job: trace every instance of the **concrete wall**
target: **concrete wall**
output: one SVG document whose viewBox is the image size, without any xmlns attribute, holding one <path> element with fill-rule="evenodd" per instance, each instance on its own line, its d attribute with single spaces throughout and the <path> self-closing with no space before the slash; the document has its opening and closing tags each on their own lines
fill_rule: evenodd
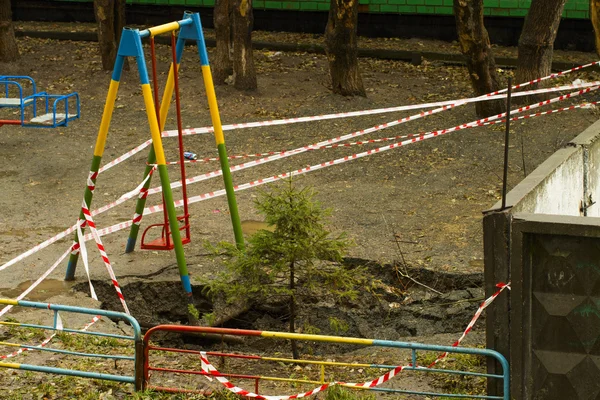
<svg viewBox="0 0 600 400">
<path fill-rule="evenodd" d="M 587 367 L 594 353 L 583 344 L 600 343 L 600 331 L 596 320 L 590 325 L 588 319 L 581 319 L 583 307 L 588 307 L 600 316 L 600 305 L 591 301 L 600 296 L 600 268 L 596 265 L 600 257 L 600 218 L 600 205 L 594 202 L 600 198 L 600 121 L 595 123 L 549 158 L 507 194 L 505 209 L 501 209 L 501 201 L 484 213 L 483 227 L 484 239 L 485 287 L 487 298 L 494 293 L 498 282 L 512 282 L 513 290 L 505 296 L 498 297 L 486 311 L 486 346 L 500 352 L 508 359 L 511 366 L 511 400 L 540 400 L 589 399 L 590 390 L 599 395 L 600 368 Z M 557 277 L 569 277 L 571 286 L 558 289 L 548 286 Z M 538 305 L 535 316 L 543 314 L 542 310 L 550 310 L 551 317 L 536 320 L 531 314 L 532 307 Z M 488 383 L 489 395 L 502 395 L 502 389 L 496 384 Z M 551 359 L 538 356 L 551 347 L 557 356 Z M 500 366 L 490 361 L 487 368 L 490 373 L 500 373 Z M 566 311 L 564 299 L 576 300 L 572 309 Z M 564 296 L 558 301 L 545 304 L 542 300 L 554 296 Z M 572 331 L 578 333 L 577 339 L 564 340 Z M 578 361 L 569 367 L 562 360 L 573 360 L 574 356 Z M 581 384 L 569 382 L 582 379 Z M 553 306 L 562 306 L 558 312 Z M 586 336 L 577 330 L 583 329 Z M 573 322 L 571 327 L 565 320 Z"/>
<path fill-rule="evenodd" d="M 600 199 L 600 120 L 592 125 L 569 143 L 567 147 L 556 152 L 520 183 L 507 195 L 507 205 L 512 208 L 513 213 L 519 212 L 571 216 L 600 216 L 600 206 L 595 203 L 596 199 Z M 501 208 L 499 202 L 493 209 Z"/>
</svg>

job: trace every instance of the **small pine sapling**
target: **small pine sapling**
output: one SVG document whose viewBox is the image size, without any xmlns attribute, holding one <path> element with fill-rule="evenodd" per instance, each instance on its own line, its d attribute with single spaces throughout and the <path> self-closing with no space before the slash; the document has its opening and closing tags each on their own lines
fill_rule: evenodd
<svg viewBox="0 0 600 400">
<path fill-rule="evenodd" d="M 214 296 L 223 295 L 229 303 L 245 299 L 255 302 L 263 302 L 278 298 L 287 301 L 289 309 L 289 331 L 293 333 L 296 328 L 297 307 L 304 296 L 332 295 L 338 298 L 354 299 L 357 295 L 359 285 L 364 284 L 366 276 L 363 269 L 357 268 L 349 270 L 341 265 L 342 258 L 350 243 L 345 234 L 334 236 L 326 229 L 325 222 L 331 211 L 323 208 L 314 197 L 316 193 L 312 188 L 297 189 L 290 180 L 286 184 L 261 193 L 255 204 L 259 213 L 263 215 L 266 223 L 274 227 L 272 231 L 260 230 L 250 237 L 244 251 L 237 250 L 232 244 L 222 244 L 221 248 L 233 257 L 226 263 L 226 269 L 213 280 L 207 283 L 208 293 Z M 292 340 L 292 351 L 294 359 L 299 357 L 296 342 Z"/>
</svg>

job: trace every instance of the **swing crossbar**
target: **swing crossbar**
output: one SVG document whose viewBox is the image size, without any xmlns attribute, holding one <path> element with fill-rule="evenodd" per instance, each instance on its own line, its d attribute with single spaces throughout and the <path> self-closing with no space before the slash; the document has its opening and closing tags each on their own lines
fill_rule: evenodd
<svg viewBox="0 0 600 400">
<path fill-rule="evenodd" d="M 174 31 L 179 29 L 183 26 L 193 24 L 193 20 L 188 18 L 178 21 L 176 21 L 160 25 L 154 27 L 148 28 L 140 32 L 140 37 L 142 38 L 149 37 L 153 37 L 157 35 Z"/>
</svg>

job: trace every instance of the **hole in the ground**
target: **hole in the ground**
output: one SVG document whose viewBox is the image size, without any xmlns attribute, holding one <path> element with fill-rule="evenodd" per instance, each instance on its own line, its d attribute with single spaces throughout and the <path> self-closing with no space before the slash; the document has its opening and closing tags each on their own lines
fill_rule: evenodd
<svg viewBox="0 0 600 400">
<path fill-rule="evenodd" d="M 346 259 L 348 266 L 368 265 L 372 276 L 380 280 L 384 285 L 363 291 L 355 300 L 342 302 L 325 294 L 321 296 L 305 297 L 299 306 L 296 321 L 296 332 L 392 340 L 415 336 L 427 336 L 435 334 L 461 332 L 472 317 L 484 295 L 482 284 L 482 274 L 454 274 L 446 272 L 441 273 L 422 269 L 404 269 L 405 273 L 442 293 L 438 294 L 414 283 L 405 281 L 401 283 L 394 266 L 374 264 L 364 260 Z M 122 289 L 131 312 L 144 329 L 160 324 L 188 324 L 187 300 L 179 281 L 146 281 L 140 280 L 125 284 Z M 273 303 L 255 303 L 241 313 L 234 313 L 220 326 L 232 328 L 266 331 L 289 331 L 289 310 L 285 302 Z M 205 337 L 197 335 L 180 335 L 166 334 L 155 338 L 161 344 L 175 347 L 196 348 L 222 342 L 220 337 Z M 123 310 L 110 281 L 94 281 L 94 286 L 104 309 Z M 213 302 L 203 294 L 203 287 L 197 284 L 193 289 L 195 305 L 200 315 L 213 311 Z M 266 342 L 245 338 L 243 344 L 257 350 L 268 350 Z M 74 285 L 75 290 L 89 292 L 87 282 Z M 227 345 L 239 345 L 239 340 L 226 339 Z M 320 345 L 311 346 L 311 352 L 320 353 Z M 341 347 L 335 351 L 343 352 L 345 348 Z M 327 345 L 327 352 L 332 350 L 331 345 Z"/>
</svg>

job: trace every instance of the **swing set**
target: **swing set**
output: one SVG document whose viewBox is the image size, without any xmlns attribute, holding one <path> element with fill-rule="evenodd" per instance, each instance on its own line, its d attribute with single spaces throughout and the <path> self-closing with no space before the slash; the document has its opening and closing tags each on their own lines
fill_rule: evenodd
<svg viewBox="0 0 600 400">
<path fill-rule="evenodd" d="M 222 127 L 200 19 L 198 13 L 185 12 L 182 20 L 161 25 L 143 30 L 124 28 L 120 43 L 100 125 L 84 196 L 85 208 L 90 208 L 117 95 L 125 58 L 133 56 L 138 69 L 148 122 L 153 143 L 148 156 L 143 178 L 145 182 L 138 199 L 126 248 L 126 253 L 134 250 L 145 206 L 147 193 L 151 183 L 151 175 L 156 169 L 160 176 L 163 198 L 163 222 L 148 226 L 142 235 L 141 249 L 166 250 L 175 250 L 181 281 L 189 302 L 192 303 L 192 290 L 183 249 L 183 245 L 190 242 L 190 217 L 188 209 L 179 84 L 179 69 L 184 48 L 187 40 L 195 41 L 198 49 L 205 89 L 211 116 L 229 207 L 236 243 L 239 248 L 243 247 L 244 242 L 224 139 Z M 183 207 L 183 216 L 177 216 L 161 137 L 166 121 L 173 94 L 175 94 L 177 121 L 180 171 L 182 183 Z M 154 36 L 170 32 L 172 60 L 162 98 L 159 103 Z M 65 280 L 73 280 L 79 255 L 78 246 L 79 237 L 75 235 L 75 243 L 68 264 Z M 143 38 L 149 38 L 150 44 L 153 87 L 151 89 L 142 43 Z M 160 236 L 149 242 L 146 237 L 150 231 L 157 228 L 161 230 Z M 78 220 L 86 221 L 82 209 Z"/>
<path fill-rule="evenodd" d="M 189 214 L 188 209 L 187 188 L 184 158 L 184 152 L 180 101 L 178 68 L 174 68 L 173 72 L 174 90 L 176 109 L 178 137 L 178 143 L 180 172 L 182 187 L 184 216 L 177 216 L 177 220 L 185 224 L 179 227 L 179 232 L 183 231 L 185 235 L 181 237 L 182 244 L 184 245 L 191 242 L 190 233 Z M 165 200 L 163 195 L 163 223 L 149 225 L 143 232 L 140 247 L 143 250 L 173 250 L 175 246 L 171 238 L 169 223 L 169 218 L 165 204 Z M 160 121 L 160 110 L 159 101 L 155 44 L 153 35 L 150 39 L 151 61 L 154 98 L 154 105 L 158 121 Z M 146 235 L 152 228 L 161 227 L 161 236 L 150 242 L 146 242 Z M 171 46 L 173 63 L 177 64 L 176 45 L 175 33 L 171 31 Z"/>
</svg>

